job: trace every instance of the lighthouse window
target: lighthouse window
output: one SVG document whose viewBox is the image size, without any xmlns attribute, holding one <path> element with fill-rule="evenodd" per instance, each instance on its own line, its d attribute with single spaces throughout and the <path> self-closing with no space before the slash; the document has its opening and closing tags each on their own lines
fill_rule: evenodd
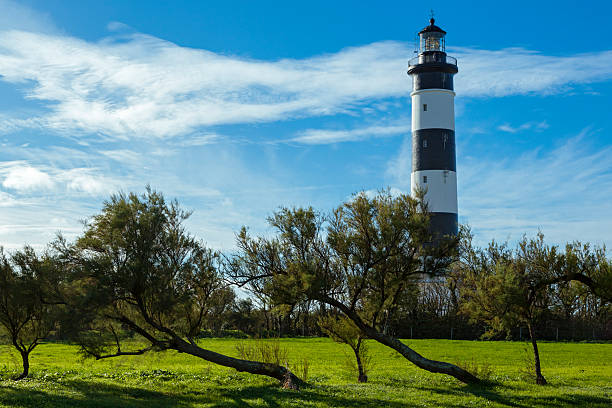
<svg viewBox="0 0 612 408">
<path fill-rule="evenodd" d="M 427 176 L 423 176 L 423 183 L 427 183 Z"/>
<path fill-rule="evenodd" d="M 427 111 L 427 104 L 423 104 L 423 111 Z"/>
<path fill-rule="evenodd" d="M 427 139 L 424 139 L 423 142 L 423 148 L 427 148 L 428 146 Z"/>
</svg>

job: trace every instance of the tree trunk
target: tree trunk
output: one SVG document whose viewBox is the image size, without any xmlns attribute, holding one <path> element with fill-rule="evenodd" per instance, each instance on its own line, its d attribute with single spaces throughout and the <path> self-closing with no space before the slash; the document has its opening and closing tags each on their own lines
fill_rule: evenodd
<svg viewBox="0 0 612 408">
<path fill-rule="evenodd" d="M 427 359 L 398 340 L 394 338 L 372 330 L 367 335 L 373 339 L 395 350 L 418 367 L 430 372 L 450 375 L 462 382 L 469 384 L 480 383 L 479 379 L 467 371 L 453 364 L 444 362 Z"/>
<path fill-rule="evenodd" d="M 536 384 L 545 385 L 547 382 L 543 375 L 542 376 L 541 370 L 539 354 L 538 348 L 536 340 L 535 331 L 531 323 L 528 326 L 534 353 L 534 362 L 536 378 Z"/>
<path fill-rule="evenodd" d="M 304 384 L 303 381 L 296 376 L 287 368 L 274 364 L 238 359 L 204 349 L 194 344 L 185 341 L 179 338 L 175 338 L 172 344 L 177 351 L 192 355 L 213 363 L 227 367 L 233 368 L 240 372 L 246 372 L 271 377 L 279 380 L 284 388 L 298 390 L 300 386 Z"/>
<path fill-rule="evenodd" d="M 344 304 L 330 297 L 325 297 L 319 300 L 325 301 L 329 305 L 337 308 L 356 324 L 357 327 L 368 337 L 395 350 L 418 367 L 430 372 L 450 375 L 462 382 L 469 384 L 479 383 L 480 381 L 477 377 L 465 370 L 453 364 L 428 359 L 422 356 L 395 338 L 380 332 L 374 328 L 366 324 L 356 312 L 348 307 Z"/>
<path fill-rule="evenodd" d="M 367 381 L 367 376 L 364 371 L 363 365 L 361 360 L 360 353 L 361 344 L 362 340 L 360 338 L 357 343 L 357 347 L 353 349 L 356 359 L 358 371 L 358 382 L 361 383 L 366 383 Z"/>
<path fill-rule="evenodd" d="M 19 376 L 14 379 L 16 381 L 26 378 L 29 374 L 29 352 L 20 350 L 20 352 L 22 359 L 23 371 Z"/>
</svg>

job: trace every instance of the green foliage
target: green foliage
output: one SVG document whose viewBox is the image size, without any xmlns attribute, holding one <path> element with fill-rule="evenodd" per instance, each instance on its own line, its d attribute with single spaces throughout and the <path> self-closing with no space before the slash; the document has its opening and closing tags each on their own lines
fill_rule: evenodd
<svg viewBox="0 0 612 408">
<path fill-rule="evenodd" d="M 478 361 L 474 358 L 468 360 L 463 360 L 456 363 L 456 365 L 466 370 L 475 375 L 483 381 L 487 382 L 492 380 L 494 375 L 493 369 L 489 361 Z M 533 367 L 532 370 L 533 373 Z"/>
<path fill-rule="evenodd" d="M 562 307 L 567 315 L 571 314 L 579 297 L 594 296 L 600 299 L 605 304 L 612 296 L 612 273 L 610 269 L 610 260 L 606 259 L 605 248 L 598 248 L 591 250 L 590 246 L 577 242 L 567 245 L 564 252 L 556 246 L 550 246 L 545 243 L 543 234 L 539 233 L 535 239 L 522 238 L 514 251 L 505 244 L 499 244 L 493 241 L 486 249 L 473 248 L 470 235 L 467 231 L 462 242 L 461 261 L 456 264 L 452 278 L 461 291 L 463 311 L 475 320 L 487 322 L 491 330 L 485 334 L 491 336 L 501 332 L 507 332 L 521 324 L 532 325 L 543 315 L 558 307 Z"/>
<path fill-rule="evenodd" d="M 254 291 L 261 291 L 276 305 L 294 305 L 299 302 L 316 301 L 326 304 L 347 317 L 366 335 L 394 349 L 423 369 L 450 375 L 467 383 L 476 383 L 479 379 L 452 364 L 428 360 L 386 332 L 385 325 L 398 309 L 405 297 L 414 294 L 414 283 L 426 277 L 445 275 L 456 254 L 457 238 L 439 239 L 433 246 L 429 226 L 429 216 L 422 194 L 416 198 L 405 195 L 394 197 L 386 190 L 371 199 L 363 192 L 339 207 L 327 218 L 310 208 L 282 209 L 268 220 L 277 233 L 275 238 L 251 238 L 244 227 L 238 237 L 239 252 L 228 264 L 228 275 L 239 285 L 248 285 Z"/>
<path fill-rule="evenodd" d="M 325 316 L 321 316 L 318 321 L 320 328 L 334 341 L 348 345 L 353 349 L 357 349 L 359 340 L 364 338 L 364 336 L 356 325 L 349 319 L 341 315 L 334 315 L 330 314 Z"/>
<path fill-rule="evenodd" d="M 29 355 L 43 339 L 47 337 L 57 327 L 61 312 L 56 296 L 60 287 L 63 283 L 62 271 L 55 259 L 46 253 L 39 256 L 32 247 L 26 247 L 22 250 L 16 252 L 9 257 L 0 246 L 0 325 L 14 348 L 21 354 L 23 367 L 23 371 L 19 378 L 27 377 L 29 370 Z"/>
<path fill-rule="evenodd" d="M 176 337 L 194 338 L 208 327 L 214 328 L 215 316 L 221 315 L 234 300 L 234 292 L 224 285 L 218 273 L 219 254 L 206 248 L 185 230 L 183 223 L 190 215 L 175 202 L 167 203 L 161 194 L 148 189 L 143 196 L 119 194 L 111 197 L 100 214 L 94 216 L 88 224 L 85 232 L 73 247 L 61 242 L 55 245 L 63 252 L 65 259 L 74 259 L 73 278 L 81 290 L 71 301 L 74 310 L 82 311 L 80 321 L 69 320 L 85 353 L 99 357 L 115 348 L 119 348 L 124 328 L 150 341 L 154 349 L 165 348 L 170 340 Z"/>
<path fill-rule="evenodd" d="M 536 240 L 523 239 L 514 252 L 507 245 L 492 242 L 486 250 L 474 249 L 469 241 L 463 243 L 463 261 L 459 266 L 463 303 L 462 310 L 475 320 L 486 322 L 491 329 L 485 334 L 490 337 L 500 332 L 507 332 L 521 324 L 533 325 L 541 314 L 545 312 L 549 302 L 550 291 L 549 282 L 558 266 L 557 252 L 555 247 L 550 248 L 544 244 L 543 236 L 540 234 Z M 466 241 L 472 237 L 466 236 Z"/>
<path fill-rule="evenodd" d="M 606 257 L 606 247 L 598 247 L 592 248 L 590 244 L 584 244 L 577 241 L 566 245 L 559 271 L 559 275 L 567 277 L 566 281 L 573 280 L 580 282 L 587 287 L 594 295 L 603 300 L 612 303 L 612 260 Z"/>
<path fill-rule="evenodd" d="M 547 383 L 541 373 L 535 326 L 541 316 L 551 312 L 555 305 L 555 298 L 566 304 L 571 296 L 576 296 L 576 288 L 571 286 L 570 282 L 579 282 L 587 287 L 595 295 L 608 301 L 610 276 L 609 263 L 605 256 L 605 249 L 596 249 L 593 253 L 589 246 L 578 243 L 568 244 L 563 253 L 558 247 L 545 244 L 543 234 L 539 233 L 535 239 L 522 238 L 515 250 L 510 250 L 506 244 L 491 243 L 486 250 L 473 248 L 470 234 L 464 234 L 464 240 L 462 244 L 462 260 L 456 265 L 454 281 L 460 282 L 460 289 L 463 300 L 462 310 L 474 320 L 485 322 L 491 329 L 484 335 L 489 337 L 501 332 L 508 332 L 522 323 L 528 326 L 534 354 L 534 368 L 537 384 Z"/>
<path fill-rule="evenodd" d="M 290 358 L 288 348 L 281 343 L 279 339 L 271 340 L 267 340 L 255 339 L 255 340 L 239 342 L 234 345 L 239 357 L 245 360 L 259 361 L 261 362 L 283 366 L 288 368 L 302 380 L 307 382 L 310 365 L 310 359 L 307 354 Z"/>
<path fill-rule="evenodd" d="M 325 302 L 335 307 L 342 305 L 358 314 L 358 318 L 380 331 L 384 319 L 394 312 L 406 297 L 414 293 L 414 283 L 426 275 L 435 276 L 443 274 L 455 255 L 456 240 L 443 240 L 439 246 L 423 245 L 431 240 L 428 230 L 428 217 L 422 201 L 406 195 L 394 197 L 388 192 L 382 192 L 372 198 L 362 193 L 339 207 L 330 216 L 324 216 L 311 208 L 281 209 L 268 220 L 278 233 L 274 238 L 251 238 L 244 227 L 238 235 L 237 243 L 240 251 L 228 265 L 228 274 L 240 285 L 250 285 L 252 291 L 263 292 L 276 304 L 294 304 L 301 301 L 314 300 Z"/>
<path fill-rule="evenodd" d="M 235 302 L 235 293 L 223 280 L 219 272 L 220 255 L 207 248 L 186 231 L 183 223 L 190 215 L 175 202 L 167 203 L 161 194 L 148 188 L 145 194 L 114 195 L 105 205 L 101 213 L 94 216 L 86 226 L 86 232 L 71 246 L 60 238 L 54 245 L 71 270 L 71 277 L 77 290 L 69 301 L 74 314 L 66 320 L 74 339 L 80 344 L 83 354 L 99 359 L 141 355 L 150 351 L 177 350 L 239 371 L 272 377 L 280 381 L 284 388 L 295 389 L 299 388 L 300 380 L 283 366 L 237 359 L 199 347 L 195 340 L 206 328 L 218 333 L 222 330 L 222 318 Z M 126 334 L 136 336 L 147 345 L 133 349 L 133 342 L 126 341 Z"/>
<path fill-rule="evenodd" d="M 282 347 L 279 340 L 257 340 L 249 342 L 244 342 L 236 343 L 235 348 L 241 359 L 259 361 L 279 365 L 288 366 L 288 350 L 284 347 Z"/>
<path fill-rule="evenodd" d="M 353 356 L 347 356 L 346 363 L 348 370 L 352 373 L 357 373 L 358 382 L 367 382 L 367 376 L 373 365 L 372 359 L 368 352 L 368 347 L 365 341 L 365 337 L 359 328 L 349 319 L 342 315 L 336 315 L 328 314 L 319 318 L 318 323 L 323 332 L 336 342 L 348 345 L 353 352 Z"/>
</svg>

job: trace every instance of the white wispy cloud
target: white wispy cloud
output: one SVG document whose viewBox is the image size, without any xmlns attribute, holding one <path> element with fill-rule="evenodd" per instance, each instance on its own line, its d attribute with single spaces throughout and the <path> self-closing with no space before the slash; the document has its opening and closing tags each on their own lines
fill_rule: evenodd
<svg viewBox="0 0 612 408">
<path fill-rule="evenodd" d="M 3 127 L 5 131 L 19 127 L 41 127 L 61 132 L 107 135 L 114 138 L 147 137 L 159 138 L 190 134 L 196 130 L 214 125 L 276 121 L 299 117 L 327 115 L 351 111 L 366 103 L 409 95 L 410 84 L 405 72 L 406 60 L 411 54 L 411 47 L 405 43 L 390 41 L 343 49 L 338 52 L 300 60 L 292 59 L 265 61 L 218 54 L 205 50 L 182 47 L 155 37 L 141 34 L 115 34 L 98 42 L 89 42 L 68 36 L 11 30 L 0 33 L 0 73 L 3 81 L 18 84 L 27 91 L 26 97 L 45 102 L 48 111 L 34 118 L 15 118 Z M 533 51 L 517 48 L 490 51 L 455 47 L 460 69 L 456 84 L 458 95 L 475 97 L 557 92 L 572 84 L 605 80 L 612 77 L 612 50 L 572 56 L 547 56 Z M 312 135 L 312 140 L 325 139 L 325 135 Z"/>
<path fill-rule="evenodd" d="M 13 196 L 10 194 L 6 192 L 0 191 L 0 207 L 5 207 L 12 206 L 15 204 L 15 200 Z"/>
<path fill-rule="evenodd" d="M 7 163 L 5 164 L 0 164 L 0 175 L 4 174 L 2 184 L 3 187 L 14 190 L 19 191 L 46 190 L 53 188 L 54 183 L 50 175 L 45 172 L 25 164 L 19 163 Z"/>
<path fill-rule="evenodd" d="M 460 205 L 469 222 L 485 234 L 499 237 L 510 233 L 516 238 L 525 232 L 534 232 L 539 228 L 556 239 L 561 240 L 569 236 L 576 239 L 603 242 L 609 241 L 612 228 L 612 219 L 609 215 L 612 210 L 612 146 L 595 146 L 589 140 L 588 128 L 576 137 L 568 140 L 562 145 L 549 152 L 543 152 L 539 149 L 525 153 L 519 157 L 505 160 L 489 159 L 468 159 L 459 166 Z"/>
<path fill-rule="evenodd" d="M 0 152 L 27 159 L 0 162 L 0 245 L 14 249 L 26 243 L 41 247 L 52 240 L 57 231 L 61 231 L 69 238 L 73 238 L 83 230 L 79 221 L 98 213 L 108 196 L 119 191 L 142 192 L 147 184 L 162 192 L 169 198 L 178 198 L 183 207 L 194 212 L 187 224 L 190 231 L 218 250 L 233 248 L 235 241 L 235 233 L 243 224 L 262 232 L 267 228 L 266 217 L 280 205 L 317 205 L 326 199 L 317 197 L 316 191 L 335 190 L 338 186 L 320 185 L 295 185 L 296 178 L 290 177 L 291 171 L 282 164 L 270 164 L 264 159 L 253 162 L 243 159 L 244 146 L 231 143 L 199 147 L 194 159 L 184 155 L 194 149 L 190 146 L 182 147 L 178 154 L 166 158 L 151 154 L 160 148 L 154 144 L 144 146 L 136 153 L 134 143 L 117 143 L 118 148 L 100 151 L 91 147 L 81 147 L 81 151 L 66 147 L 45 147 L 5 146 Z M 25 168 L 46 174 L 54 183 L 51 189 L 9 190 L 2 185 L 8 174 Z"/>
<path fill-rule="evenodd" d="M 141 153 L 128 149 L 115 149 L 111 150 L 103 150 L 99 153 L 109 158 L 116 161 L 123 163 L 132 163 L 136 161 L 140 161 L 142 157 Z"/>
<path fill-rule="evenodd" d="M 410 180 L 412 161 L 412 137 L 405 137 L 399 151 L 396 156 L 391 158 L 388 163 L 385 173 L 385 178 L 389 183 L 399 187 L 404 190 L 410 191 L 411 179 Z"/>
<path fill-rule="evenodd" d="M 189 147 L 202 146 L 219 142 L 222 138 L 222 136 L 218 134 L 214 133 L 206 133 L 208 134 L 196 135 L 191 135 L 175 143 L 177 146 L 184 147 Z"/>
<path fill-rule="evenodd" d="M 96 167 L 62 167 L 58 164 L 68 165 L 78 162 L 85 164 L 92 161 L 101 162 L 94 156 L 76 153 L 73 149 L 55 148 L 44 149 L 21 147 L 7 150 L 13 154 L 28 157 L 28 160 L 0 161 L 0 246 L 12 249 L 17 248 L 27 243 L 37 248 L 42 248 L 53 239 L 57 232 L 61 232 L 71 239 L 83 230 L 80 221 L 98 212 L 103 200 L 111 194 L 120 190 L 128 190 L 133 186 L 131 177 L 122 177 L 120 172 L 106 172 Z M 60 160 L 65 153 L 75 153 L 72 157 Z"/>
<path fill-rule="evenodd" d="M 299 133 L 296 137 L 288 140 L 288 142 L 294 142 L 313 145 L 318 144 L 329 144 L 341 142 L 355 141 L 359 141 L 374 137 L 385 137 L 408 133 L 411 131 L 411 125 L 406 125 L 371 126 L 362 128 L 357 128 L 345 130 L 319 129 L 308 129 Z"/>
<path fill-rule="evenodd" d="M 401 70 L 396 71 L 395 79 L 389 78 L 387 74 L 403 53 L 401 44 L 383 43 L 344 50 L 338 53 L 305 60 L 256 61 L 220 55 L 211 52 L 180 47 L 153 37 L 137 34 L 124 38 L 112 37 L 95 44 L 73 38 L 18 31 L 7 31 L 0 36 L 0 73 L 4 81 L 15 83 L 34 82 L 26 97 L 50 102 L 49 113 L 31 124 L 60 130 L 99 132 L 117 137 L 139 136 L 162 137 L 188 133 L 200 126 L 234 123 L 278 120 L 296 116 L 329 114 L 345 109 L 362 100 L 386 96 L 393 83 L 406 80 Z M 385 74 L 374 81 L 362 80 L 371 71 Z"/>
<path fill-rule="evenodd" d="M 53 240 L 57 232 L 61 232 L 70 238 L 74 237 L 83 229 L 80 220 L 86 216 L 92 215 L 94 211 L 87 203 L 64 200 L 59 203 L 56 197 L 38 197 L 18 198 L 12 197 L 10 201 L 5 203 L 3 199 L 4 193 L 0 192 L 0 233 L 0 246 L 10 249 L 15 249 L 27 244 L 40 249 Z"/>
<path fill-rule="evenodd" d="M 95 174 L 89 169 L 73 169 L 63 172 L 58 178 L 62 179 L 66 184 L 67 189 L 74 192 L 83 193 L 95 196 L 107 195 L 113 192 L 117 186 L 114 181 L 109 180 L 107 177 Z"/>
<path fill-rule="evenodd" d="M 456 89 L 459 96 L 487 96 L 498 97 L 512 95 L 539 94 L 551 94 L 563 92 L 571 85 L 603 81 L 612 78 L 612 50 L 608 50 L 567 56 L 554 56 L 544 55 L 540 52 L 518 48 L 510 48 L 499 50 L 481 50 L 469 48 L 453 47 L 450 51 L 458 58 L 460 73 L 456 78 Z"/>
<path fill-rule="evenodd" d="M 517 133 L 523 131 L 529 130 L 542 131 L 549 128 L 548 122 L 544 121 L 538 122 L 527 122 L 517 126 L 513 126 L 508 123 L 505 123 L 497 127 L 497 129 L 508 133 Z"/>
<path fill-rule="evenodd" d="M 17 29 L 27 31 L 54 33 L 60 32 L 59 31 L 48 14 L 43 13 L 19 3 L 11 0 L 0 0 L 0 29 L 1 30 Z"/>
<path fill-rule="evenodd" d="M 6 189 L 22 194 L 36 192 L 66 191 L 94 195 L 104 195 L 114 191 L 117 186 L 117 182 L 102 174 L 94 169 L 82 168 L 62 169 L 50 166 L 35 166 L 25 161 L 10 161 L 8 162 L 0 162 L 0 185 Z"/>
</svg>

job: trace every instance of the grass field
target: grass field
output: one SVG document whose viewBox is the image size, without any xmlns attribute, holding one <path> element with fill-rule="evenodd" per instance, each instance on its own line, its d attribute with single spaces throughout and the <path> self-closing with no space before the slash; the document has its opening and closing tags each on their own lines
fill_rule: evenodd
<svg viewBox="0 0 612 408">
<path fill-rule="evenodd" d="M 42 344 L 33 354 L 31 360 L 31 379 L 17 382 L 8 379 L 19 371 L 20 359 L 8 346 L 0 346 L 0 407 L 333 407 L 478 407 L 482 406 L 539 407 L 580 406 L 612 407 L 612 344 L 541 343 L 543 372 L 549 382 L 548 386 L 535 386 L 523 375 L 530 353 L 526 343 L 431 340 L 408 340 L 409 344 L 427 357 L 454 362 L 469 362 L 483 368 L 488 367 L 493 386 L 466 386 L 447 376 L 431 374 L 418 369 L 391 350 L 373 342 L 368 343 L 375 364 L 367 384 L 355 384 L 355 374 L 347 372 L 346 363 L 348 348 L 323 338 L 306 339 L 280 339 L 281 345 L 287 348 L 290 361 L 309 359 L 308 387 L 298 392 L 280 389 L 275 381 L 216 366 L 194 357 L 172 352 L 167 352 L 98 361 L 79 359 L 76 346 L 61 344 Z M 253 340 L 212 339 L 201 342 L 204 347 L 236 356 L 236 342 Z"/>
</svg>

